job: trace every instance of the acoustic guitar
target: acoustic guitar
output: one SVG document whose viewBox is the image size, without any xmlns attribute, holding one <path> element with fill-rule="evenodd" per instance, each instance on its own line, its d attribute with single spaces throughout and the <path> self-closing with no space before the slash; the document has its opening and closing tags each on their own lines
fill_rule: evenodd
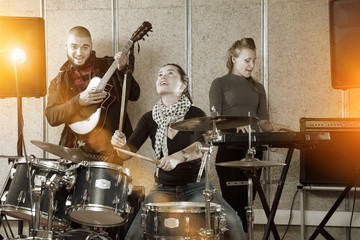
<svg viewBox="0 0 360 240">
<path fill-rule="evenodd" d="M 109 68 L 102 78 L 96 77 L 92 78 L 89 83 L 85 91 L 89 91 L 90 89 L 95 88 L 98 90 L 105 91 L 107 94 L 106 98 L 99 104 L 90 105 L 82 108 L 80 112 L 77 114 L 70 120 L 68 124 L 72 131 L 78 135 L 95 134 L 99 133 L 103 127 L 106 121 L 107 112 L 110 105 L 114 102 L 115 98 L 110 95 L 110 91 L 112 87 L 110 84 L 107 84 L 113 74 L 117 68 L 117 62 L 115 59 Z M 144 38 L 145 35 L 150 31 L 152 27 L 151 23 L 145 21 L 139 28 L 135 31 L 130 39 L 122 50 L 122 53 L 126 54 L 134 43 Z"/>
</svg>

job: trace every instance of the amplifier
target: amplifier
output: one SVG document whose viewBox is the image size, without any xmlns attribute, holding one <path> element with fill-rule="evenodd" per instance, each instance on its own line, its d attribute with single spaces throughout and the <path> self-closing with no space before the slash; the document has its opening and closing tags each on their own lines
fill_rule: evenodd
<svg viewBox="0 0 360 240">
<path fill-rule="evenodd" d="M 331 140 L 327 141 L 320 141 L 311 148 L 300 150 L 300 184 L 309 185 L 344 186 L 351 182 L 355 177 L 360 177 L 360 118 L 300 118 L 300 131 L 311 132 L 329 132 Z"/>
</svg>

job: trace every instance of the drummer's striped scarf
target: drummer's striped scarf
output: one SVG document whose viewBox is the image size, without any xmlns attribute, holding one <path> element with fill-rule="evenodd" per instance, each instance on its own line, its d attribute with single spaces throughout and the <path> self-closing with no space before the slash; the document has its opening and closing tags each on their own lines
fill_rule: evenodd
<svg viewBox="0 0 360 240">
<path fill-rule="evenodd" d="M 181 118 L 184 117 L 187 112 L 191 106 L 190 100 L 183 94 L 182 97 L 174 104 L 168 107 L 164 105 L 161 100 L 156 103 L 152 111 L 152 116 L 154 120 L 158 126 L 155 137 L 155 150 L 156 160 L 160 160 L 162 150 L 164 156 L 168 156 L 167 139 L 167 132 L 169 123 Z"/>
</svg>

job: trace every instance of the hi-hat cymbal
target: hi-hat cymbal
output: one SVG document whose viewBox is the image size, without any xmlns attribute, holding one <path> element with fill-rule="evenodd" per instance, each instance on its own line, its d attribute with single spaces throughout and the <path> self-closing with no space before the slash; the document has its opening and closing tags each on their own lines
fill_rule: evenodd
<svg viewBox="0 0 360 240">
<path fill-rule="evenodd" d="M 98 161 L 100 160 L 91 157 L 79 148 L 70 148 L 50 143 L 43 142 L 34 140 L 29 141 L 38 147 L 48 152 L 67 160 L 71 161 L 75 163 L 79 163 L 83 161 Z"/>
<path fill-rule="evenodd" d="M 230 129 L 256 123 L 260 120 L 255 117 L 241 116 L 216 116 L 214 117 L 200 117 L 196 118 L 188 119 L 171 124 L 170 127 L 177 130 L 184 131 L 204 131 L 213 130 L 214 124 L 218 130 Z"/>
<path fill-rule="evenodd" d="M 220 166 L 227 167 L 240 168 L 244 170 L 254 170 L 264 167 L 270 167 L 283 166 L 287 164 L 283 163 L 267 161 L 260 161 L 259 159 L 255 158 L 245 158 L 241 160 L 240 160 L 218 163 L 215 165 Z"/>
</svg>

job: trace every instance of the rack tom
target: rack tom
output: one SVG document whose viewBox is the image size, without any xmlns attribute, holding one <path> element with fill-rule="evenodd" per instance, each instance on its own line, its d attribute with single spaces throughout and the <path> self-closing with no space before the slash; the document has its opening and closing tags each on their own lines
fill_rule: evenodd
<svg viewBox="0 0 360 240">
<path fill-rule="evenodd" d="M 81 166 L 77 170 L 77 177 L 73 194 L 67 202 L 69 218 L 76 222 L 84 225 L 102 227 L 110 227 L 122 225 L 127 219 L 130 212 L 130 206 L 128 202 L 128 196 L 132 190 L 131 178 L 129 170 L 118 165 L 104 162 L 83 162 Z"/>
</svg>

